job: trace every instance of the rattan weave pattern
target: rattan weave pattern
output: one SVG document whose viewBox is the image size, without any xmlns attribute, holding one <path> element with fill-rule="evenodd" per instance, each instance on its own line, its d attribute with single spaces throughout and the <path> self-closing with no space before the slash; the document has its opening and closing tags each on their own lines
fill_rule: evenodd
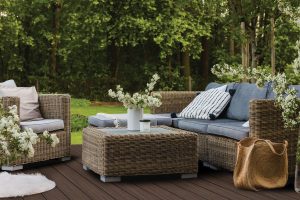
<svg viewBox="0 0 300 200">
<path fill-rule="evenodd" d="M 293 175 L 295 170 L 296 156 L 298 139 L 300 128 L 297 128 L 293 130 L 284 128 L 284 124 L 282 118 L 280 109 L 276 107 L 273 100 L 254 100 L 250 102 L 250 136 L 264 139 L 268 139 L 274 142 L 282 142 L 287 139 L 288 143 L 288 155 L 289 175 Z"/>
<path fill-rule="evenodd" d="M 254 100 L 250 102 L 249 112 L 250 128 L 250 136 L 252 136 L 263 139 L 268 139 L 274 142 L 281 142 L 286 139 L 289 143 L 288 147 L 289 167 L 289 176 L 293 175 L 296 161 L 296 153 L 299 131 L 300 133 L 300 128 L 294 130 L 286 129 L 284 128 L 282 120 L 281 111 L 274 106 L 274 100 Z M 208 161 L 210 164 L 233 171 L 234 169 L 236 157 L 237 140 L 230 139 L 225 137 L 211 136 L 198 133 L 198 156 L 200 161 Z M 180 112 L 195 96 L 197 92 L 183 91 L 178 92 L 159 92 L 162 96 L 162 106 L 159 108 L 151 111 L 155 113 L 176 112 Z M 173 107 L 172 102 L 175 102 Z"/>
<path fill-rule="evenodd" d="M 44 118 L 49 118 L 49 119 L 53 118 L 60 119 L 64 120 L 65 128 L 66 129 L 52 132 L 51 133 L 56 133 L 60 140 L 60 142 L 54 149 L 44 141 L 39 142 L 34 146 L 35 150 L 35 154 L 33 158 L 24 158 L 22 157 L 9 164 L 12 165 L 18 165 L 37 162 L 42 161 L 69 156 L 70 156 L 70 95 L 62 95 L 50 94 L 48 95 L 39 95 L 39 101 L 41 113 Z M 19 98 L 15 97 L 3 97 L 4 107 L 10 106 L 11 105 L 15 105 L 20 106 L 20 102 Z"/>
<path fill-rule="evenodd" d="M 207 149 L 208 157 L 208 161 L 209 163 L 218 167 L 233 171 L 234 169 L 236 158 L 237 144 L 237 140 L 217 136 L 207 135 L 207 144 L 208 148 Z"/>
<path fill-rule="evenodd" d="M 103 176 L 120 176 L 143 175 L 168 174 L 174 174 L 197 173 L 198 169 L 197 144 L 197 135 L 193 133 L 167 127 L 163 127 L 172 131 L 165 133 L 147 134 L 143 133 L 139 134 L 126 134 L 122 135 L 116 134 L 107 134 L 104 129 L 100 129 L 93 127 L 88 127 L 83 130 L 82 160 L 83 164 L 95 172 Z"/>
<path fill-rule="evenodd" d="M 151 109 L 151 113 L 155 114 L 156 113 L 178 113 L 182 111 L 195 97 L 197 92 L 195 91 L 162 91 L 158 93 L 161 95 L 162 106 L 161 106 L 157 108 L 155 107 Z"/>
</svg>

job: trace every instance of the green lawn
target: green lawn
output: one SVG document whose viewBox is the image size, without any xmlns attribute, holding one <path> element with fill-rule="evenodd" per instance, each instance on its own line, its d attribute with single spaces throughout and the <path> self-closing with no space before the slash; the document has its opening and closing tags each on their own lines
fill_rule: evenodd
<svg viewBox="0 0 300 200">
<path fill-rule="evenodd" d="M 94 115 L 98 113 L 107 113 L 111 114 L 122 113 L 126 113 L 127 110 L 124 107 L 120 106 L 96 106 L 78 105 L 73 105 L 75 104 L 71 105 L 71 114 L 77 114 L 87 116 Z M 71 137 L 71 144 L 82 144 L 82 131 L 75 131 L 77 132 L 72 132 Z M 149 113 L 149 109 L 145 109 L 145 113 Z"/>
</svg>

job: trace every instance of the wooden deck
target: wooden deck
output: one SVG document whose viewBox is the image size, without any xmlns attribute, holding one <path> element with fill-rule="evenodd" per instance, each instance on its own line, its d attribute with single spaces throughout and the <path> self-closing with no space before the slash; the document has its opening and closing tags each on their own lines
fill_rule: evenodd
<svg viewBox="0 0 300 200">
<path fill-rule="evenodd" d="M 40 172 L 56 182 L 57 187 L 51 191 L 40 194 L 17 199 L 31 200 L 48 199 L 53 199 L 62 200 L 66 199 L 83 200 L 87 199 L 108 200 L 118 199 L 123 200 L 139 199 L 160 200 L 177 200 L 181 199 L 188 200 L 213 199 L 233 199 L 244 200 L 251 199 L 255 200 L 262 199 L 282 199 L 287 200 L 300 199 L 300 194 L 295 193 L 291 186 L 287 187 L 283 189 L 255 192 L 239 190 L 233 186 L 232 177 L 232 173 L 227 172 L 215 171 L 201 168 L 197 179 L 180 180 L 178 176 L 162 176 L 132 177 L 125 178 L 121 183 L 103 183 L 99 181 L 99 176 L 91 171 L 87 172 L 82 169 L 81 158 L 81 145 L 72 146 L 72 160 L 65 163 L 45 163 L 37 165 L 28 166 L 24 171 L 25 173 Z"/>
</svg>

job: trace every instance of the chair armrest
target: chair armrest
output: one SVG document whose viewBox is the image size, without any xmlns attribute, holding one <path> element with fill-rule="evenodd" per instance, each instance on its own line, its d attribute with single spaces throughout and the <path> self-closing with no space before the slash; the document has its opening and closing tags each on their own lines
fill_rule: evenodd
<svg viewBox="0 0 300 200">
<path fill-rule="evenodd" d="M 44 118 L 49 119 L 62 119 L 64 122 L 65 127 L 65 131 L 69 134 L 70 134 L 70 95 L 66 94 L 40 94 L 39 97 L 39 104 L 41 113 Z"/>
<path fill-rule="evenodd" d="M 8 109 L 9 105 L 10 106 L 16 105 L 18 109 L 18 115 L 20 112 L 20 98 L 18 97 L 2 97 L 3 103 L 3 107 L 4 109 Z"/>
<path fill-rule="evenodd" d="M 160 94 L 162 98 L 161 99 L 162 104 L 160 107 L 156 108 L 151 108 L 151 113 L 155 114 L 162 113 L 171 113 L 173 112 L 178 113 L 182 111 L 192 100 L 196 97 L 197 91 L 157 91 L 159 92 L 154 92 Z"/>
</svg>

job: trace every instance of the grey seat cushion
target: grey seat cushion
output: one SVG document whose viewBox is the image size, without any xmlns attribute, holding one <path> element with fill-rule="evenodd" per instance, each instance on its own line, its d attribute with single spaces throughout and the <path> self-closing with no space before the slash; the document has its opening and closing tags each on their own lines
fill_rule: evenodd
<svg viewBox="0 0 300 200">
<path fill-rule="evenodd" d="M 208 125 L 207 132 L 209 134 L 222 136 L 227 137 L 233 139 L 240 140 L 249 136 L 249 128 L 246 128 L 242 126 L 245 122 L 246 121 L 235 121 L 237 122 L 218 123 L 213 123 Z"/>
<path fill-rule="evenodd" d="M 62 130 L 64 129 L 64 121 L 60 119 L 40 119 L 42 120 L 26 121 L 20 122 L 21 129 L 30 128 L 36 133 L 41 133 L 45 131 L 49 131 L 49 132 L 53 131 Z"/>
<path fill-rule="evenodd" d="M 0 87 L 6 87 L 13 88 L 17 87 L 15 81 L 13 80 L 8 80 L 0 83 Z"/>
<path fill-rule="evenodd" d="M 96 114 L 98 115 L 88 117 L 88 123 L 93 126 L 100 127 L 115 127 L 114 121 L 114 117 L 118 119 L 120 127 L 121 126 L 127 126 L 127 114 L 122 114 L 106 115 Z M 152 126 L 161 125 L 171 126 L 172 124 L 172 119 L 170 116 L 170 114 L 144 114 L 144 119 L 149 119 L 151 120 L 151 124 Z"/>
<path fill-rule="evenodd" d="M 244 83 L 240 83 L 237 87 L 235 94 L 233 96 L 228 109 L 227 112 L 227 118 L 243 121 L 247 121 L 249 118 L 249 104 L 250 100 L 255 99 L 266 99 L 267 94 L 268 84 L 266 84 L 263 88 L 259 88 L 254 84 Z"/>
<path fill-rule="evenodd" d="M 175 121 L 177 122 L 172 124 L 177 128 L 193 132 L 200 133 L 207 133 L 208 125 L 211 124 L 216 123 L 214 124 L 223 123 L 233 122 L 236 120 L 226 119 L 207 120 L 201 119 L 186 119 L 182 118 Z"/>
</svg>

